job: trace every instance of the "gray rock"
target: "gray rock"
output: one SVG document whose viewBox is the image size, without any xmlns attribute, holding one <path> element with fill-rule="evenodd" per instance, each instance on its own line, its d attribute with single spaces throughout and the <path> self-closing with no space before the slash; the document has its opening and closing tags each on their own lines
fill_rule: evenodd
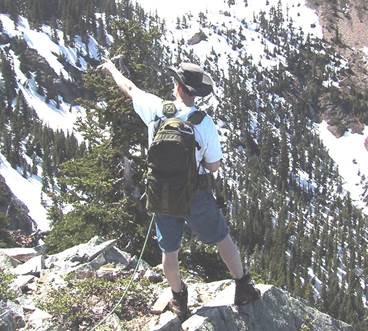
<svg viewBox="0 0 368 331">
<path fill-rule="evenodd" d="M 112 281 L 115 280 L 121 276 L 123 272 L 123 269 L 118 266 L 119 267 L 115 267 L 111 265 L 107 264 L 99 268 L 96 272 L 96 276 L 99 278 L 101 278 Z"/>
<path fill-rule="evenodd" d="M 193 35 L 188 41 L 188 45 L 194 45 L 200 43 L 202 41 L 206 41 L 208 38 L 206 34 L 201 30 Z"/>
<path fill-rule="evenodd" d="M 159 283 L 163 281 L 163 279 L 162 275 L 150 269 L 146 271 L 143 277 L 147 279 L 152 283 Z"/>
<path fill-rule="evenodd" d="M 4 254 L 12 258 L 22 262 L 25 262 L 32 258 L 41 254 L 40 251 L 35 248 L 24 248 L 18 247 L 20 248 L 12 248 L 0 249 L 0 254 Z"/>
<path fill-rule="evenodd" d="M 90 263 L 83 263 L 85 264 L 78 265 L 74 268 L 73 268 L 68 271 L 74 273 L 75 277 L 78 279 L 82 279 L 95 277 L 96 276 L 96 272 L 92 267 Z"/>
<path fill-rule="evenodd" d="M 116 314 L 112 314 L 104 321 L 103 325 L 97 327 L 96 330 L 97 331 L 104 331 L 109 330 L 120 331 L 124 329 L 121 327 L 121 323 L 117 315 Z"/>
<path fill-rule="evenodd" d="M 104 256 L 106 260 L 106 263 L 113 263 L 113 264 L 121 266 L 123 268 L 127 268 L 130 263 L 132 258 L 130 254 L 122 251 L 119 248 L 115 247 L 111 247 L 104 252 Z"/>
<path fill-rule="evenodd" d="M 40 276 L 41 270 L 45 268 L 44 260 L 44 256 L 40 255 L 42 256 L 36 256 L 32 258 L 23 264 L 17 266 L 13 271 L 16 275 L 31 275 Z"/>
<path fill-rule="evenodd" d="M 75 267 L 79 264 L 89 262 L 96 258 L 100 254 L 107 250 L 115 244 L 116 240 L 111 240 L 103 242 L 98 236 L 92 238 L 89 242 L 72 247 L 60 253 L 50 256 L 46 259 L 45 264 L 46 268 L 52 268 L 56 267 L 62 270 L 68 271 L 70 269 Z"/>
<path fill-rule="evenodd" d="M 248 330 L 244 323 L 238 318 L 235 313 L 230 306 L 220 306 L 218 307 L 204 307 L 201 309 L 194 315 L 184 322 L 182 326 L 183 330 L 187 331 L 202 330 L 222 330 L 231 331 L 244 330 Z M 272 329 L 263 329 L 266 330 L 274 330 Z"/>
<path fill-rule="evenodd" d="M 1 331 L 5 330 L 9 331 L 16 330 L 25 326 L 24 315 L 23 308 L 19 305 L 11 301 L 0 301 L 0 329 Z"/>
<path fill-rule="evenodd" d="M 36 304 L 32 297 L 23 295 L 17 298 L 17 302 L 21 305 L 25 314 L 32 312 L 37 309 Z"/>
<path fill-rule="evenodd" d="M 97 270 L 102 266 L 106 264 L 107 264 L 107 262 L 103 253 L 101 253 L 90 262 L 88 263 L 93 270 Z"/>
<path fill-rule="evenodd" d="M 27 285 L 35 280 L 35 276 L 31 275 L 20 275 L 14 280 L 13 281 L 11 285 L 15 290 L 19 290 L 22 291 L 26 289 Z"/>
<path fill-rule="evenodd" d="M 142 259 L 139 264 L 138 270 L 141 274 L 142 275 L 149 269 L 151 269 L 151 267 L 147 262 Z M 138 262 L 138 258 L 139 257 L 133 256 L 130 261 L 128 268 L 133 269 L 135 268 Z"/>
<path fill-rule="evenodd" d="M 233 283 L 222 291 L 218 293 L 214 300 L 195 311 L 193 315 L 182 324 L 183 330 L 190 331 L 205 331 L 209 330 L 218 331 L 226 330 L 231 331 L 241 330 L 256 331 L 263 331 L 267 330 L 278 331 L 298 331 L 304 326 L 314 331 L 353 331 L 352 327 L 345 323 L 334 319 L 330 316 L 322 313 L 315 309 L 307 306 L 300 301 L 292 297 L 286 292 L 272 286 L 260 285 L 256 286 L 262 291 L 262 298 L 254 303 L 238 307 L 233 305 L 234 287 Z"/>
<path fill-rule="evenodd" d="M 86 259 L 85 255 L 83 258 L 77 259 L 78 255 L 74 256 L 70 261 L 74 262 L 79 261 L 74 265 L 69 265 L 69 270 L 66 271 L 66 273 L 71 272 L 75 272 L 78 278 L 82 278 L 96 276 L 97 271 L 104 265 L 111 265 L 116 266 L 119 271 L 123 270 L 129 265 L 130 261 L 130 254 L 123 252 L 116 247 L 111 247 L 110 244 L 104 247 L 102 251 L 89 262 L 83 263 Z M 114 272 L 116 269 L 114 267 Z"/>
<path fill-rule="evenodd" d="M 157 321 L 156 319 L 149 328 L 150 331 L 180 331 L 181 329 L 181 325 L 180 321 L 176 315 L 170 311 L 166 311 L 166 312 L 160 315 Z"/>
<path fill-rule="evenodd" d="M 41 331 L 42 330 L 51 330 L 52 322 L 51 323 L 52 317 L 53 316 L 44 311 L 39 309 L 35 309 L 30 315 L 28 318 L 27 324 L 27 328 L 29 329 Z"/>
<path fill-rule="evenodd" d="M 0 265 L 2 270 L 8 272 L 12 269 L 16 267 L 17 265 L 21 264 L 21 262 L 14 258 L 9 256 L 2 252 L 0 252 Z"/>
<path fill-rule="evenodd" d="M 3 331 L 15 331 L 16 329 L 16 325 L 14 319 L 13 319 L 10 311 L 4 310 L 0 308 L 0 330 Z"/>
<path fill-rule="evenodd" d="M 117 266 L 118 266 L 122 269 L 125 269 L 129 264 L 131 259 L 131 255 L 128 253 L 122 251 L 118 248 L 114 246 L 106 248 L 102 253 L 101 253 L 94 258 L 90 263 L 91 267 L 96 270 L 100 268 L 102 266 L 106 264 L 111 264 Z"/>
</svg>

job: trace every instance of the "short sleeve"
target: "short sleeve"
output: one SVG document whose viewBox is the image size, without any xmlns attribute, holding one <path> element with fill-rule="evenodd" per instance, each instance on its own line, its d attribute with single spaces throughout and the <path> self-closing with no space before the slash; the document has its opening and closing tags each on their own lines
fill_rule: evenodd
<svg viewBox="0 0 368 331">
<path fill-rule="evenodd" d="M 218 161 L 222 159 L 223 156 L 220 141 L 218 132 L 216 127 L 211 117 L 210 116 L 206 116 L 204 125 L 205 124 L 206 125 L 205 129 L 206 135 L 206 148 L 204 152 L 204 158 L 205 162 L 209 163 L 213 163 Z"/>
<path fill-rule="evenodd" d="M 132 96 L 133 106 L 135 111 L 140 117 L 147 126 L 151 122 L 155 120 L 156 116 L 161 116 L 162 110 L 162 99 L 155 95 L 151 94 L 139 89 L 137 89 Z"/>
</svg>

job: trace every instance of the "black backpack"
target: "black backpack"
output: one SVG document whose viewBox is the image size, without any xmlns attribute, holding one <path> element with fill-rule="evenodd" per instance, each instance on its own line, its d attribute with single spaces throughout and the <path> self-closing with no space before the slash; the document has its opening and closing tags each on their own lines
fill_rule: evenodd
<svg viewBox="0 0 368 331">
<path fill-rule="evenodd" d="M 197 186 L 198 172 L 195 153 L 200 147 L 195 139 L 194 132 L 194 125 L 200 124 L 207 113 L 200 111 L 193 112 L 185 122 L 175 117 L 176 112 L 176 108 L 173 102 L 165 101 L 163 105 L 163 112 L 165 119 L 159 120 L 158 127 L 154 135 L 153 141 L 148 150 L 147 161 L 147 166 L 146 207 L 149 212 L 183 217 L 189 215 L 192 199 Z"/>
</svg>

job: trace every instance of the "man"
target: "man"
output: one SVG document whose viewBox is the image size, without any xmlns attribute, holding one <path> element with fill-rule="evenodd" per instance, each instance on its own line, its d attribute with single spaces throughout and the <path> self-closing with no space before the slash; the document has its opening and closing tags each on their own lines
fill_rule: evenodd
<svg viewBox="0 0 368 331">
<path fill-rule="evenodd" d="M 199 185 L 192 202 L 191 212 L 188 217 L 175 217 L 161 214 L 155 215 L 156 232 L 159 246 L 162 251 L 162 262 L 164 272 L 172 291 L 173 297 L 170 303 L 171 307 L 183 321 L 188 315 L 187 298 L 187 287 L 180 277 L 178 255 L 185 222 L 203 243 L 216 244 L 220 255 L 236 282 L 234 304 L 239 305 L 248 303 L 260 298 L 260 291 L 255 288 L 248 272 L 244 271 L 238 249 L 229 234 L 229 229 L 221 211 L 218 207 L 210 189 L 204 185 Z M 177 110 L 175 116 L 183 120 L 187 120 L 189 115 L 196 111 L 195 98 L 209 95 L 213 90 L 212 78 L 197 65 L 190 63 L 182 63 L 178 69 L 168 68 L 174 79 L 174 93 L 175 99 L 174 103 Z M 140 89 L 120 72 L 110 60 L 102 64 L 102 69 L 111 74 L 118 86 L 125 95 L 132 99 L 134 109 L 148 127 L 149 144 L 151 144 L 157 123 L 159 118 L 164 118 L 163 111 L 163 100 L 157 96 L 147 93 Z M 196 152 L 196 160 L 200 170 L 200 177 L 205 178 L 206 171 L 214 172 L 219 169 L 222 157 L 222 153 L 217 130 L 211 117 L 207 114 L 198 125 L 194 125 L 195 138 L 200 147 Z"/>
</svg>

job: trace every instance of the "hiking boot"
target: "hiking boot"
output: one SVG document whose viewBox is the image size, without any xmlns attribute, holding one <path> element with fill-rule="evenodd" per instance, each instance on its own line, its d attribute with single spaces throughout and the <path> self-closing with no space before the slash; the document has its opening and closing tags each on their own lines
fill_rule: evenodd
<svg viewBox="0 0 368 331">
<path fill-rule="evenodd" d="M 256 288 L 249 274 L 244 274 L 244 276 L 240 279 L 236 279 L 235 282 L 236 287 L 235 289 L 235 293 L 234 304 L 237 305 L 244 305 L 253 302 L 258 299 L 260 298 L 261 294 L 260 290 Z"/>
<path fill-rule="evenodd" d="M 190 312 L 187 305 L 188 299 L 188 292 L 186 284 L 182 281 L 182 289 L 179 293 L 172 291 L 173 298 L 170 301 L 169 305 L 171 309 L 178 317 L 182 322 L 188 318 L 190 314 Z"/>
</svg>

